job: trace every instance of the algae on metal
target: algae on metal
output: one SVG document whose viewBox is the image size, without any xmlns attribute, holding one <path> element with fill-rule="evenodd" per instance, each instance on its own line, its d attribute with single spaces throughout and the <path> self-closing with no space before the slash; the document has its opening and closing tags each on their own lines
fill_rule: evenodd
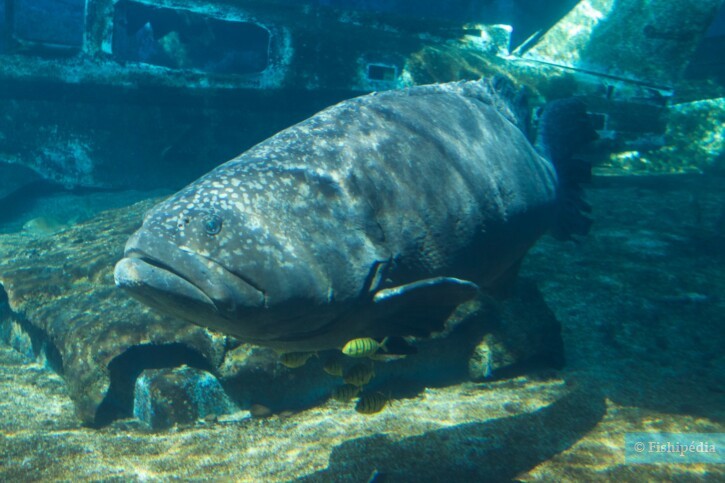
<svg viewBox="0 0 725 483">
<path fill-rule="evenodd" d="M 715 98 L 675 104 L 668 107 L 666 113 L 667 127 L 662 140 L 663 146 L 648 149 L 632 150 L 611 153 L 606 160 L 597 168 L 600 173 L 619 174 L 623 173 L 635 175 L 688 173 L 712 173 L 725 171 L 725 98 Z"/>
<path fill-rule="evenodd" d="M 672 86 L 682 73 L 713 18 L 722 4 L 722 0 L 669 0 L 665 1 L 635 0 L 583 0 L 566 17 L 544 35 L 531 49 L 524 53 L 524 57 L 609 75 L 637 80 L 659 86 Z M 560 49 L 563 44 L 570 45 L 569 49 Z M 649 58 L 652 62 L 641 62 Z"/>
</svg>

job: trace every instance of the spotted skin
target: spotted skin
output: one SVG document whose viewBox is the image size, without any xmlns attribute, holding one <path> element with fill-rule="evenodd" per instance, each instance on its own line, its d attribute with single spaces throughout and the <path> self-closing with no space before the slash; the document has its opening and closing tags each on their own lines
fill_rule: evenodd
<svg viewBox="0 0 725 483">
<path fill-rule="evenodd" d="M 450 295 L 462 287 L 493 287 L 552 223 L 558 181 L 552 164 L 537 153 L 491 85 L 483 81 L 418 87 L 364 96 L 339 103 L 277 134 L 200 178 L 148 212 L 140 229 L 127 242 L 125 256 L 115 267 L 116 283 L 147 304 L 190 321 L 259 344 L 290 350 L 340 348 L 350 339 L 365 337 L 381 339 L 390 335 L 418 335 L 432 330 L 413 319 L 438 312 L 429 309 L 405 318 L 405 309 L 424 302 L 454 305 L 461 301 Z M 385 290 L 414 283 L 415 290 Z M 433 280 L 423 287 L 415 282 Z"/>
</svg>

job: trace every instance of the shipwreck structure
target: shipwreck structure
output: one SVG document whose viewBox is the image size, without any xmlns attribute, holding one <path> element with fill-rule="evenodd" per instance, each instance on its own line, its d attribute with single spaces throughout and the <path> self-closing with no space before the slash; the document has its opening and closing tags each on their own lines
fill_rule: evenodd
<svg viewBox="0 0 725 483">
<path fill-rule="evenodd" d="M 662 113 L 674 87 L 720 9 L 722 1 L 566 0 L 545 3 L 522 0 L 459 0 L 442 7 L 438 1 L 398 2 L 323 0 L 300 2 L 288 0 L 64 0 L 60 1 L 0 0 L 0 199 L 33 182 L 46 181 L 69 187 L 120 188 L 177 188 L 279 130 L 336 101 L 367 92 L 435 82 L 471 79 L 500 72 L 531 88 L 539 101 L 574 94 L 587 97 L 609 149 L 625 151 L 660 143 L 666 126 Z M 722 64 L 698 62 L 697 75 L 722 75 Z M 722 45 L 722 32 L 714 32 L 704 49 Z"/>
</svg>

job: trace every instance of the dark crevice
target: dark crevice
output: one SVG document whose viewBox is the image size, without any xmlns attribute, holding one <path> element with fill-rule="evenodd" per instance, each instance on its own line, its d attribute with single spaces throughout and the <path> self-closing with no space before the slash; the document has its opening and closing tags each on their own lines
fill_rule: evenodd
<svg viewBox="0 0 725 483">
<path fill-rule="evenodd" d="M 386 81 L 390 82 L 394 81 L 398 77 L 396 68 L 392 66 L 377 64 L 369 64 L 367 71 L 367 76 L 369 80 L 382 81 Z"/>
<path fill-rule="evenodd" d="M 169 368 L 184 365 L 211 372 L 213 368 L 206 358 L 197 351 L 181 343 L 171 343 L 173 344 L 157 345 L 150 344 L 131 347 L 122 354 L 112 360 L 108 366 L 111 384 L 103 401 L 98 407 L 93 426 L 98 427 L 108 425 L 114 420 L 132 416 L 134 392 L 134 386 L 137 378 L 144 370 L 149 369 Z"/>
<path fill-rule="evenodd" d="M 44 355 L 47 366 L 62 376 L 64 372 L 62 356 L 46 332 L 34 326 L 20 314 L 15 313 L 10 309 L 8 296 L 2 284 L 0 282 L 0 340 L 8 345 L 17 351 L 30 358 L 37 358 Z M 17 324 L 20 328 L 22 333 L 26 334 L 31 344 L 30 347 L 23 347 L 23 342 L 15 338 L 12 329 L 13 324 Z"/>
</svg>

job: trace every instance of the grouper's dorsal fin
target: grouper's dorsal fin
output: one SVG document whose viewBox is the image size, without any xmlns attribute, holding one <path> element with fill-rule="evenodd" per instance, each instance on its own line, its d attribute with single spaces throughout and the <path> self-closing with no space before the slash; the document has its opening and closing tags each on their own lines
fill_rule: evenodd
<svg viewBox="0 0 725 483">
<path fill-rule="evenodd" d="M 418 337 L 427 337 L 432 333 L 444 331 L 446 321 L 451 314 L 459 305 L 476 297 L 479 293 L 479 286 L 469 281 L 448 277 L 437 277 L 417 281 L 407 284 L 381 290 L 375 293 L 373 300 L 374 304 L 385 317 L 384 323 L 390 331 L 387 335 L 410 335 Z"/>
</svg>

